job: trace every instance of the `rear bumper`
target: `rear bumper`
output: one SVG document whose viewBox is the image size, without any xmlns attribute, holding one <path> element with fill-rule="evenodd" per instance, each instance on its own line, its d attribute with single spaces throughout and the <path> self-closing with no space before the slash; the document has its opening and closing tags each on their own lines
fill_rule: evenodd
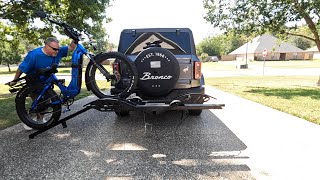
<svg viewBox="0 0 320 180">
<path fill-rule="evenodd" d="M 201 94 L 205 94 L 205 89 L 203 86 L 199 86 L 199 87 L 190 88 L 182 89 L 173 89 L 168 95 L 160 97 L 150 97 L 145 95 L 138 89 L 137 89 L 133 92 L 138 96 L 144 100 L 170 100 L 174 99 L 179 96 L 186 94 L 194 94 L 192 93 Z M 118 94 L 118 93 L 123 91 L 122 89 L 112 88 L 111 90 L 111 94 Z"/>
<path fill-rule="evenodd" d="M 146 96 L 139 90 L 135 90 L 136 95 L 146 100 L 147 99 L 153 100 L 154 99 L 166 100 L 170 100 L 174 99 L 179 96 L 186 94 L 191 94 L 195 93 L 204 94 L 205 92 L 205 88 L 203 86 L 199 86 L 199 87 L 190 88 L 182 89 L 173 89 L 168 95 L 160 97 L 150 97 Z"/>
</svg>

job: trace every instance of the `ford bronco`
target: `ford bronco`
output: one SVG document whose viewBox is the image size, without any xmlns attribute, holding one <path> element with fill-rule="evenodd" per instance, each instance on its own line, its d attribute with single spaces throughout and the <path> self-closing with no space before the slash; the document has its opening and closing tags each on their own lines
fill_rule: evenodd
<svg viewBox="0 0 320 180">
<path fill-rule="evenodd" d="M 147 29 L 124 29 L 121 33 L 118 51 L 125 54 L 127 56 L 134 62 L 138 71 L 138 86 L 135 91 L 135 95 L 144 100 L 166 100 L 170 101 L 178 99 L 184 95 L 189 94 L 196 95 L 188 99 L 188 103 L 200 104 L 204 103 L 201 95 L 203 95 L 205 91 L 204 84 L 204 78 L 201 72 L 201 63 L 197 56 L 192 31 L 187 28 L 151 28 Z M 111 90 L 111 94 L 117 94 L 117 92 L 121 91 L 121 84 L 116 83 Z M 200 115 L 203 109 L 189 109 L 189 115 Z M 127 114 L 130 112 L 124 110 L 115 113 L 122 116 Z M 121 67 L 121 71 L 125 71 L 125 67 Z"/>
</svg>

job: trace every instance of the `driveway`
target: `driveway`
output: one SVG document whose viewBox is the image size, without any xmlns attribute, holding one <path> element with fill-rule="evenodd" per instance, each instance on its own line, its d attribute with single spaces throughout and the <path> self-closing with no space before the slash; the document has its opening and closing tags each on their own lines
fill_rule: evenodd
<svg viewBox="0 0 320 180">
<path fill-rule="evenodd" d="M 318 141 L 320 134 L 319 126 L 298 118 L 224 92 L 215 89 L 207 86 L 207 93 L 217 98 L 219 102 L 225 103 L 226 107 L 221 110 L 205 110 L 200 117 L 189 116 L 185 113 L 182 119 L 180 112 L 170 112 L 160 115 L 146 116 L 146 120 L 152 120 L 152 129 L 146 131 L 143 115 L 136 112 L 127 117 L 119 118 L 112 112 L 99 112 L 95 110 L 90 110 L 67 122 L 69 128 L 63 129 L 60 125 L 38 136 L 31 140 L 27 138 L 30 132 L 24 131 L 21 124 L 11 127 L 0 132 L 0 179 L 300 179 L 319 179 L 320 175 L 317 172 L 320 159 L 320 147 Z M 94 97 L 88 97 L 76 102 L 72 107 L 72 112 L 81 109 L 82 105 L 94 99 Z"/>
<path fill-rule="evenodd" d="M 237 136 L 248 148 L 242 151 L 243 156 L 248 156 L 246 163 L 250 169 L 252 175 L 258 179 L 309 179 L 320 179 L 320 175 L 318 171 L 320 160 L 320 145 L 317 140 L 320 136 L 320 126 L 288 114 L 281 112 L 251 101 L 243 99 L 237 96 L 217 90 L 212 91 L 220 101 L 225 103 L 226 107 L 222 110 L 211 110 L 228 128 L 234 132 Z"/>
</svg>

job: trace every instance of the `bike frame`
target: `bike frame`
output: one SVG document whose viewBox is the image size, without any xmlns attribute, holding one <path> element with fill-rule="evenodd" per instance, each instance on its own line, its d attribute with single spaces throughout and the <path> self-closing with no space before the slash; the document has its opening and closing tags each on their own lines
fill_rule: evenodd
<svg viewBox="0 0 320 180">
<path fill-rule="evenodd" d="M 72 65 L 71 80 L 68 86 L 66 86 L 61 82 L 59 80 L 55 74 L 51 74 L 44 82 L 44 87 L 37 98 L 36 99 L 32 104 L 31 108 L 32 110 L 36 108 L 38 103 L 40 99 L 45 93 L 47 90 L 51 88 L 55 83 L 61 91 L 61 92 L 64 98 L 60 98 L 60 102 L 52 102 L 52 104 L 64 103 L 65 102 L 69 99 L 73 98 L 79 94 L 81 89 L 82 77 L 82 59 L 83 55 L 86 55 L 89 59 L 90 61 L 94 61 L 93 57 L 92 55 L 87 53 L 88 52 L 86 48 L 84 48 L 81 44 L 77 44 L 77 46 L 72 55 Z"/>
</svg>

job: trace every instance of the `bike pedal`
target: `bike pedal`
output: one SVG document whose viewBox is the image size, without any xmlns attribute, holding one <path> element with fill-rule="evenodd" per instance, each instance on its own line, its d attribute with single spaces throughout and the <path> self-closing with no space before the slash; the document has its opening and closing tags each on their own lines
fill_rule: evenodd
<svg viewBox="0 0 320 180">
<path fill-rule="evenodd" d="M 67 108 L 63 110 L 63 113 L 69 112 L 70 110 L 71 109 Z"/>
</svg>

